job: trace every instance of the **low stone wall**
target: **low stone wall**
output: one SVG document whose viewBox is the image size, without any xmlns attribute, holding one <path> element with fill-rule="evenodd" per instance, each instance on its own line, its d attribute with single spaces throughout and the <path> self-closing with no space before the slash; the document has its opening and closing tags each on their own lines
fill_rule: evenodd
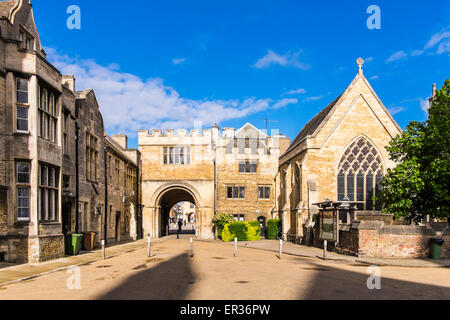
<svg viewBox="0 0 450 320">
<path fill-rule="evenodd" d="M 64 239 L 63 235 L 55 235 L 53 236 L 48 236 L 40 237 L 39 242 L 39 247 L 40 251 L 39 256 L 39 262 L 43 262 L 58 259 L 64 257 Z"/>
<path fill-rule="evenodd" d="M 29 237 L 26 235 L 13 235 L 5 236 L 0 239 L 0 252 L 6 253 L 6 261 L 19 264 L 24 263 L 44 262 L 47 261 L 57 259 L 64 257 L 64 239 L 62 234 L 60 235 L 34 237 Z"/>
<path fill-rule="evenodd" d="M 0 238 L 0 251 L 5 253 L 5 261 L 13 263 L 26 263 L 28 258 L 28 240 L 26 236 L 17 235 L 15 236 L 4 236 Z"/>
<path fill-rule="evenodd" d="M 397 258 L 421 258 L 430 256 L 430 241 L 431 238 L 440 238 L 444 240 L 441 258 L 450 258 L 450 228 L 445 229 L 445 224 L 427 224 L 426 226 L 406 225 L 398 225 L 390 223 L 383 218 L 377 220 L 372 216 L 367 220 L 359 220 L 355 221 L 350 225 L 342 225 L 339 234 L 339 243 L 335 246 L 333 242 L 328 244 L 330 250 L 349 255 L 364 257 Z M 323 242 L 319 237 L 319 226 L 316 224 L 313 229 L 314 237 L 314 246 L 323 248 Z M 439 237 L 438 232 L 443 232 Z"/>
<path fill-rule="evenodd" d="M 358 255 L 365 257 L 378 257 L 417 258 L 430 256 L 430 238 L 442 238 L 444 241 L 441 258 L 450 258 L 450 230 L 440 237 L 436 236 L 436 231 L 426 226 L 407 226 L 395 225 L 393 226 L 384 226 L 376 229 L 358 228 L 359 244 Z"/>
</svg>

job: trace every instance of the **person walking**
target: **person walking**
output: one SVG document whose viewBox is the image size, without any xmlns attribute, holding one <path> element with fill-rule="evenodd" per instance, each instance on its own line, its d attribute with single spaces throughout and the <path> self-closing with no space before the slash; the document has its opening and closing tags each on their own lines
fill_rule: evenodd
<svg viewBox="0 0 450 320">
<path fill-rule="evenodd" d="M 177 239 L 179 239 L 179 236 L 181 232 L 183 223 L 181 219 L 178 221 L 178 228 Z"/>
</svg>

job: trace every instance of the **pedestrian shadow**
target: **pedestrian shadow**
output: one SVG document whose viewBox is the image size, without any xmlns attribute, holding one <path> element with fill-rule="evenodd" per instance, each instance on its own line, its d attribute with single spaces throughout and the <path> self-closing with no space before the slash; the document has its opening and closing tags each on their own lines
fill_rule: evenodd
<svg viewBox="0 0 450 320">
<path fill-rule="evenodd" d="M 311 267 L 303 268 L 309 270 L 315 270 L 310 286 L 301 290 L 299 295 L 299 299 L 312 300 L 421 300 L 425 299 L 436 300 L 446 300 L 450 299 L 450 288 L 441 286 L 422 284 L 416 282 L 399 280 L 383 277 L 383 267 L 379 268 L 381 277 L 380 279 L 381 289 L 368 289 L 368 279 L 375 273 L 367 273 L 369 266 L 360 266 L 361 273 L 345 270 L 327 265 L 323 265 L 311 264 Z M 372 285 L 376 284 L 372 277 L 369 281 Z M 410 269 L 405 269 L 401 272 L 407 273 Z M 434 271 L 430 270 L 431 274 Z"/>
<path fill-rule="evenodd" d="M 193 270 L 188 251 L 169 260 L 160 262 L 157 266 L 152 266 L 150 263 L 145 266 L 150 268 L 142 270 L 126 279 L 120 284 L 102 296 L 97 297 L 98 300 L 183 300 L 187 299 L 189 293 L 196 280 L 196 276 Z M 138 269 L 144 269 L 140 265 Z"/>
</svg>

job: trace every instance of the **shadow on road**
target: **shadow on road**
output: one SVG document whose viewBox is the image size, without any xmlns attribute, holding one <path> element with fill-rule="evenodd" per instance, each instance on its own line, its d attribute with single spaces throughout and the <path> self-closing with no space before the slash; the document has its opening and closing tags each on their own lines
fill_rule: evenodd
<svg viewBox="0 0 450 320">
<path fill-rule="evenodd" d="M 195 229 L 191 230 L 181 230 L 180 234 L 194 234 L 195 236 Z M 178 230 L 169 230 L 169 234 L 167 235 L 176 235 L 178 232 Z"/>
<path fill-rule="evenodd" d="M 331 299 L 344 300 L 381 300 L 385 299 L 390 300 L 412 300 L 419 299 L 446 300 L 450 299 L 450 289 L 446 287 L 422 284 L 408 281 L 397 280 L 383 277 L 383 268 L 380 268 L 381 272 L 381 290 L 370 290 L 367 285 L 367 281 L 372 274 L 366 273 L 368 267 L 361 267 L 362 273 L 352 272 L 328 266 L 312 265 L 308 269 L 317 271 L 314 275 L 309 288 L 304 288 L 299 295 L 299 299 L 314 300 L 327 300 Z M 401 272 L 407 273 L 409 269 L 405 269 Z M 369 283 L 375 283 L 373 280 Z M 430 273 L 430 277 L 434 276 Z"/>
<path fill-rule="evenodd" d="M 142 271 L 124 280 L 123 282 L 103 296 L 97 298 L 101 300 L 181 300 L 187 299 L 191 286 L 196 282 L 196 277 L 192 267 L 188 253 L 184 253 L 161 263 L 156 266 Z M 141 268 L 149 267 L 156 260 L 149 258 L 146 265 Z"/>
</svg>

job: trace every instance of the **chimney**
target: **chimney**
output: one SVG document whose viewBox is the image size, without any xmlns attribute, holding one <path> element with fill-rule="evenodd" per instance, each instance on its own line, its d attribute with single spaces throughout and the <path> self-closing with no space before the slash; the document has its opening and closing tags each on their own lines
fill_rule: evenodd
<svg viewBox="0 0 450 320">
<path fill-rule="evenodd" d="M 62 84 L 72 91 L 73 92 L 75 92 L 75 77 L 72 75 L 63 75 L 62 78 Z"/>
<path fill-rule="evenodd" d="M 118 135 L 112 135 L 112 139 L 124 149 L 122 150 L 126 150 L 128 149 L 127 142 L 128 139 L 126 135 L 120 134 L 116 134 Z"/>
<path fill-rule="evenodd" d="M 432 97 L 434 98 L 436 94 L 436 83 L 434 83 L 432 87 Z"/>
</svg>

